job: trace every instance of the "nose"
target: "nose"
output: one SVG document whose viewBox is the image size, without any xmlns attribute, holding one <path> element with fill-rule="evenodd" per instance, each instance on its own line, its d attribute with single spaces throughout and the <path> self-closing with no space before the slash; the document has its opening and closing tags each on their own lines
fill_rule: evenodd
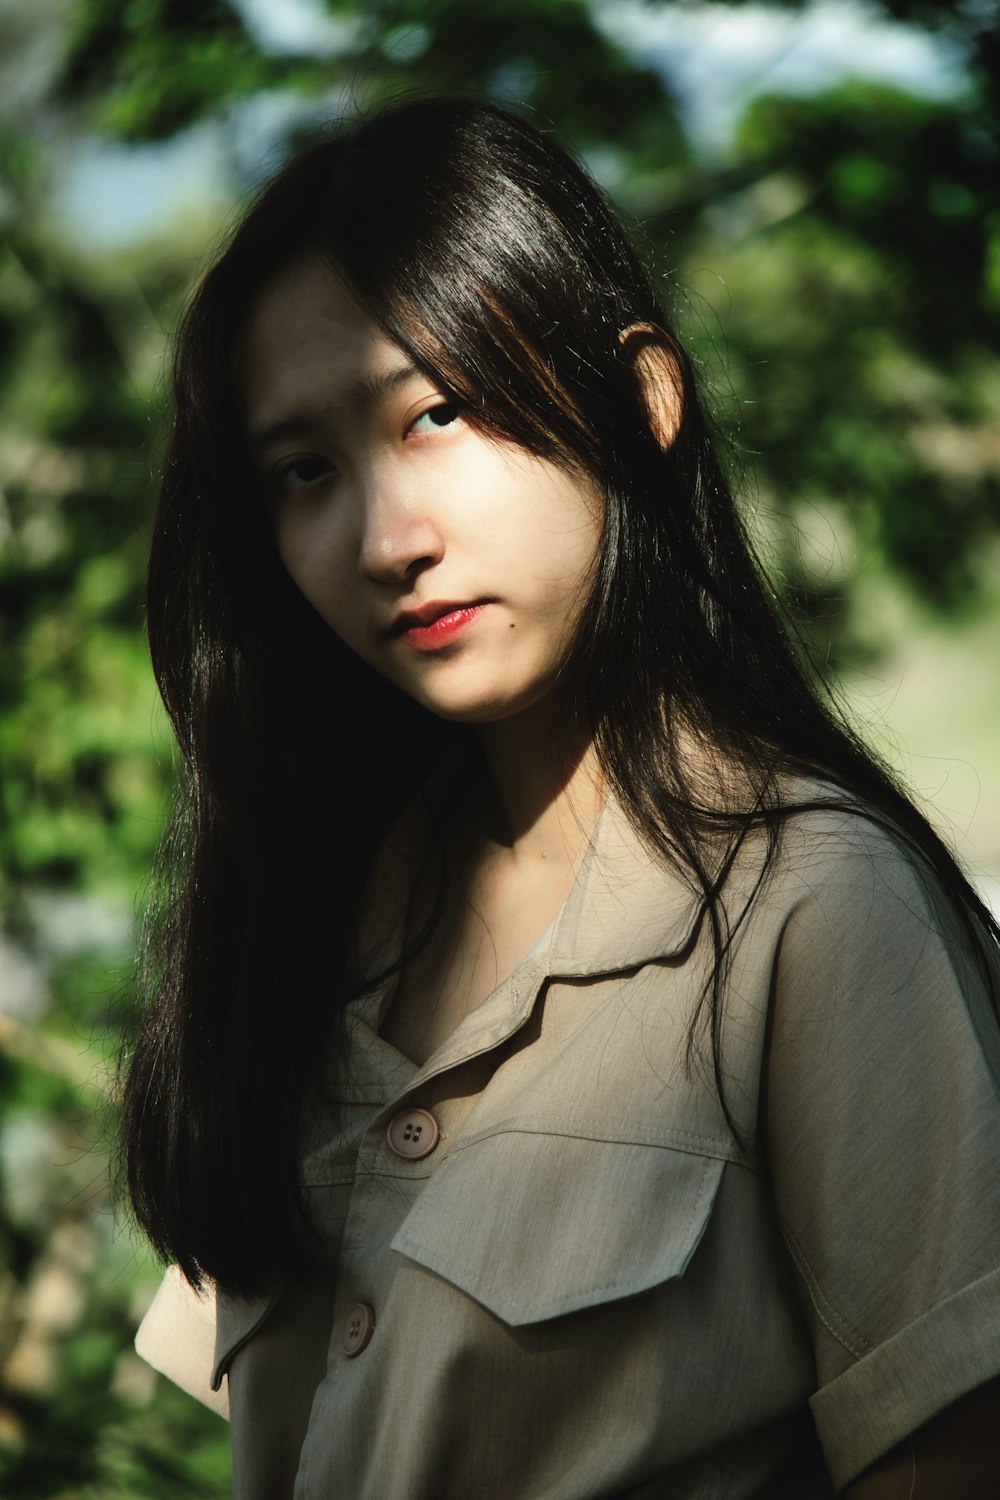
<svg viewBox="0 0 1000 1500">
<path fill-rule="evenodd" d="M 439 562 L 444 554 L 444 540 L 439 527 L 423 500 L 422 488 L 393 481 L 392 476 L 382 475 L 371 479 L 364 491 L 364 525 L 359 554 L 359 573 L 369 581 L 384 585 L 397 585 L 409 582 L 421 572 Z"/>
</svg>

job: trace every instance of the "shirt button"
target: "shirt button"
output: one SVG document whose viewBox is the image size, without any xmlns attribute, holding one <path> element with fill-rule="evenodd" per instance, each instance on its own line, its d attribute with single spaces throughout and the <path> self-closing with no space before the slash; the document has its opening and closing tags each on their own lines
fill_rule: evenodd
<svg viewBox="0 0 1000 1500">
<path fill-rule="evenodd" d="M 372 1336 L 375 1325 L 375 1316 L 373 1310 L 367 1303 L 358 1302 L 346 1316 L 342 1330 L 342 1347 L 347 1357 L 355 1357 L 366 1348 Z"/>
<path fill-rule="evenodd" d="M 399 1112 L 393 1117 L 387 1128 L 387 1142 L 394 1154 L 405 1159 L 418 1160 L 428 1156 L 435 1148 L 439 1139 L 439 1127 L 433 1115 L 421 1108 L 410 1108 Z"/>
</svg>

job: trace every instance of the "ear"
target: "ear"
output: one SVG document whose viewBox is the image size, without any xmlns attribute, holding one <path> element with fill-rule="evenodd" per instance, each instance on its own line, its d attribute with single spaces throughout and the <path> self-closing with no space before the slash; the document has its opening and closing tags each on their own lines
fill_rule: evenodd
<svg viewBox="0 0 1000 1500">
<path fill-rule="evenodd" d="M 619 336 L 619 344 L 623 357 L 633 370 L 645 408 L 650 431 L 665 453 L 672 445 L 679 430 L 683 413 L 683 385 L 681 371 L 672 342 L 663 331 L 650 324 L 636 324 L 624 329 Z"/>
</svg>

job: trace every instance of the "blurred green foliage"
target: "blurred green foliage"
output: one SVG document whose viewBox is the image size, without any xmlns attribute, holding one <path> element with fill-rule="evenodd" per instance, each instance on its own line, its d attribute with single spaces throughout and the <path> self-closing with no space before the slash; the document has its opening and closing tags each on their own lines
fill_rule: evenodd
<svg viewBox="0 0 1000 1500">
<path fill-rule="evenodd" d="M 752 408 L 758 478 L 787 517 L 808 505 L 841 508 L 856 530 L 858 549 L 941 609 L 953 613 L 975 605 L 983 578 L 979 563 L 1000 522 L 1000 491 L 995 428 L 1000 382 L 996 353 L 1000 339 L 1000 216 L 995 209 L 1000 163 L 995 131 L 987 136 L 981 110 L 915 99 L 886 88 L 848 84 L 814 99 L 762 99 L 749 108 L 735 144 L 741 161 L 758 173 L 731 212 L 750 215 L 752 230 L 733 244 L 725 265 L 733 310 L 726 332 L 734 360 L 737 399 Z M 833 576 L 830 593 L 789 548 L 783 572 L 801 604 L 827 614 L 839 596 L 841 628 L 850 629 L 850 611 L 842 577 Z"/>
<path fill-rule="evenodd" d="M 173 758 L 148 671 L 142 631 L 142 569 L 164 427 L 159 355 L 213 226 L 188 222 L 130 249 L 86 253 L 51 208 L 58 165 L 73 141 L 92 135 L 133 143 L 164 141 L 207 121 L 231 144 L 233 200 L 254 184 L 256 161 L 240 168 L 238 121 L 260 101 L 298 101 L 288 135 L 339 105 L 370 104 L 410 88 L 482 93 L 524 104 L 563 136 L 604 178 L 664 275 L 664 293 L 712 388 L 737 461 L 753 475 L 763 542 L 806 625 L 840 662 L 862 661 L 879 650 L 870 610 L 857 609 L 857 553 L 873 573 L 951 617 L 974 612 L 989 592 L 1000 532 L 1000 204 L 998 5 L 881 0 L 881 13 L 942 32 L 967 58 L 964 89 L 944 102 L 850 80 L 818 96 L 756 99 L 726 153 L 696 149 L 666 81 L 616 45 L 607 5 L 598 20 L 585 0 L 329 0 L 338 46 L 280 56 L 261 47 L 236 4 L 212 0 L 23 0 L 0 12 L 0 79 L 17 104 L 0 123 L 0 1323 L 0 1497 L 214 1496 L 228 1492 L 227 1434 L 220 1421 L 148 1374 L 130 1352 L 131 1332 L 157 1274 L 110 1213 L 106 1183 L 110 1069 L 132 952 L 132 907 L 153 853 Z"/>
</svg>

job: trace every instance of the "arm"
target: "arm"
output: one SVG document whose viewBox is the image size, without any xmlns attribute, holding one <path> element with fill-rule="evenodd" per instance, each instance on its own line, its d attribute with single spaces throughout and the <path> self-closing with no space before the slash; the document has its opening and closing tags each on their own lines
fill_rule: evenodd
<svg viewBox="0 0 1000 1500">
<path fill-rule="evenodd" d="M 955 1500 L 994 1500 L 1000 1490 L 1000 1379 L 995 1379 L 977 1388 L 939 1414 L 869 1468 L 843 1491 L 844 1500 Z"/>
<path fill-rule="evenodd" d="M 975 1500 L 977 1493 L 998 1495 L 989 1414 L 1000 1411 L 996 1377 L 1000 1368 L 1000 1182 L 995 1145 L 1000 1128 L 998 1032 L 996 1019 L 961 932 L 930 879 L 862 823 L 841 837 L 835 828 L 802 857 L 803 895 L 784 922 L 775 977 L 774 1034 L 768 1069 L 768 1147 L 778 1214 L 795 1268 L 819 1379 L 810 1403 L 835 1488 L 853 1500 Z M 951 1478 L 948 1466 L 957 1464 L 981 1478 Z"/>
</svg>

